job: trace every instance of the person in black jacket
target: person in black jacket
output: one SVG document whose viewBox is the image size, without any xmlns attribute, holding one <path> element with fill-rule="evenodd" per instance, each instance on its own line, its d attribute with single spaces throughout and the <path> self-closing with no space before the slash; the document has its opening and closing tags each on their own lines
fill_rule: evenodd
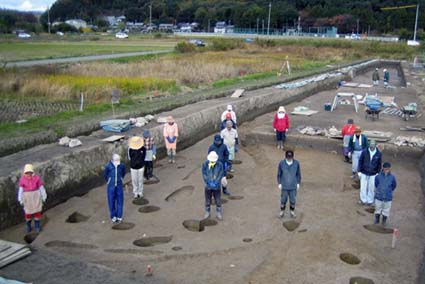
<svg viewBox="0 0 425 284">
<path fill-rule="evenodd" d="M 143 138 L 136 136 L 129 138 L 128 145 L 129 145 L 128 152 L 128 158 L 130 162 L 130 167 L 131 177 L 133 189 L 134 198 L 139 198 L 143 197 L 143 183 L 145 163 L 146 151 Z"/>
<path fill-rule="evenodd" d="M 210 146 L 208 150 L 208 154 L 213 151 L 217 153 L 218 157 L 218 161 L 222 163 L 224 170 L 223 178 L 221 184 L 222 184 L 223 194 L 227 195 L 231 195 L 230 194 L 227 189 L 228 182 L 226 177 L 229 161 L 229 153 L 226 145 L 224 145 L 223 140 L 220 135 L 221 134 L 216 134 L 214 137 L 214 141 L 212 145 Z"/>
<path fill-rule="evenodd" d="M 378 175 L 381 170 L 382 162 L 382 157 L 381 153 L 376 146 L 375 140 L 371 140 L 369 144 L 369 148 L 363 151 L 359 159 L 359 167 L 358 165 L 359 173 L 358 173 L 360 180 L 360 199 L 359 203 L 366 205 L 373 205 L 374 201 L 375 185 L 375 176 Z"/>
</svg>

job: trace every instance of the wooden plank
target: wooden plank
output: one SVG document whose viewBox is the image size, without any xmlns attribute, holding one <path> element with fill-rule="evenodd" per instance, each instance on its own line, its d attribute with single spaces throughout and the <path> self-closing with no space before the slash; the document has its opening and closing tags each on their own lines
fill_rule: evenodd
<svg viewBox="0 0 425 284">
<path fill-rule="evenodd" d="M 102 141 L 111 143 L 117 141 L 118 141 L 125 138 L 125 136 L 123 135 L 114 135 L 110 136 L 101 140 Z"/>
<path fill-rule="evenodd" d="M 359 85 L 359 83 L 349 82 L 347 83 L 346 83 L 342 86 L 347 87 L 358 87 Z"/>
<path fill-rule="evenodd" d="M 374 86 L 367 84 L 359 84 L 358 87 L 361 88 L 371 88 Z"/>
<path fill-rule="evenodd" d="M 241 97 L 245 90 L 246 89 L 236 89 L 232 95 L 231 94 L 231 98 L 237 98 Z"/>
</svg>

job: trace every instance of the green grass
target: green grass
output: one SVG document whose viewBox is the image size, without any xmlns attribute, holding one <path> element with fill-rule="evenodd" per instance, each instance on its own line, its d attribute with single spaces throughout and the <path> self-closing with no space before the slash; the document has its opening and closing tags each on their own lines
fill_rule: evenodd
<svg viewBox="0 0 425 284">
<path fill-rule="evenodd" d="M 256 73 L 243 76 L 235 77 L 236 78 L 223 79 L 215 82 L 211 85 L 215 88 L 219 88 L 232 85 L 243 82 L 257 80 L 273 77 L 276 77 L 276 72 L 266 72 L 262 73 Z"/>
<path fill-rule="evenodd" d="M 60 58 L 68 57 L 94 55 L 119 53 L 134 52 L 153 50 L 171 50 L 174 46 L 175 42 L 152 40 L 128 41 L 120 41 L 115 41 L 51 41 L 41 42 L 37 41 L 19 42 L 16 41 L 0 42 L 0 62 L 13 61 Z"/>
</svg>

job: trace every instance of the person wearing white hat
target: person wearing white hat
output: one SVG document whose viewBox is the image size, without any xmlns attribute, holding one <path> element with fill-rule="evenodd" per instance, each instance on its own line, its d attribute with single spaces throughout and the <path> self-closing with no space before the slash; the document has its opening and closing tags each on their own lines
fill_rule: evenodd
<svg viewBox="0 0 425 284">
<path fill-rule="evenodd" d="M 145 164 L 146 150 L 144 146 L 144 140 L 142 137 L 134 136 L 128 140 L 128 158 L 130 162 L 130 170 L 133 190 L 134 198 L 138 198 L 143 197 L 143 184 Z"/>
<path fill-rule="evenodd" d="M 169 116 L 168 118 L 167 116 L 167 122 L 168 123 L 164 124 L 163 134 L 166 146 L 168 158 L 169 158 L 169 163 L 175 163 L 177 139 L 179 135 L 178 132 L 178 126 L 175 122 L 173 117 Z"/>
<path fill-rule="evenodd" d="M 379 74 L 379 70 L 380 69 L 376 68 L 373 73 L 372 76 L 373 85 L 376 86 L 380 85 L 379 84 L 380 77 Z"/>
<path fill-rule="evenodd" d="M 216 207 L 216 216 L 218 220 L 223 220 L 221 202 L 221 181 L 224 176 L 224 172 L 223 165 L 218 159 L 218 155 L 215 151 L 211 151 L 208 155 L 202 166 L 202 174 L 204 182 L 205 188 L 205 213 L 204 218 L 206 219 L 210 217 L 210 212 L 212 197 L 214 196 Z"/>
<path fill-rule="evenodd" d="M 386 69 L 383 70 L 384 74 L 384 87 L 387 87 L 389 83 L 390 75 L 389 71 Z"/>
<path fill-rule="evenodd" d="M 229 113 L 231 114 L 231 119 L 236 125 L 237 121 L 237 120 L 235 112 L 234 113 L 232 105 L 228 104 L 226 110 L 222 113 L 221 117 L 221 121 L 227 120 L 226 119 L 226 114 Z"/>
<path fill-rule="evenodd" d="M 371 140 L 368 148 L 361 153 L 358 164 L 358 175 L 360 179 L 360 192 L 359 196 L 360 198 L 359 203 L 363 205 L 367 205 L 372 206 L 375 200 L 374 196 L 375 192 L 375 176 L 378 175 L 381 170 L 382 164 L 382 154 L 376 146 L 376 140 Z"/>
<path fill-rule="evenodd" d="M 290 124 L 288 115 L 285 110 L 284 106 L 280 106 L 277 112 L 274 117 L 273 126 L 274 130 L 276 133 L 276 138 L 277 148 L 279 149 L 283 149 L 283 146 L 286 139 L 286 133 L 290 127 Z"/>
<path fill-rule="evenodd" d="M 108 205 L 110 214 L 111 222 L 114 223 L 121 223 L 123 214 L 124 195 L 123 190 L 123 181 L 125 174 L 125 165 L 121 162 L 119 154 L 113 154 L 111 160 L 106 164 L 104 172 L 104 177 L 107 182 L 107 193 Z"/>
<path fill-rule="evenodd" d="M 26 164 L 24 168 L 23 173 L 19 181 L 18 200 L 19 204 L 24 208 L 26 224 L 26 234 L 30 233 L 32 230 L 32 219 L 34 219 L 35 232 L 39 233 L 41 229 L 41 224 L 40 224 L 42 208 L 43 203 L 46 201 L 47 197 L 46 191 L 44 187 L 40 177 L 34 174 L 34 170 L 32 164 Z"/>
</svg>

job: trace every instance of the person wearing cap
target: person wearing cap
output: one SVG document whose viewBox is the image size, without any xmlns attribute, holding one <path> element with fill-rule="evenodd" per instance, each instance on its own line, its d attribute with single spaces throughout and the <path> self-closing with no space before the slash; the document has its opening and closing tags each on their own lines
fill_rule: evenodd
<svg viewBox="0 0 425 284">
<path fill-rule="evenodd" d="M 146 129 L 146 130 L 143 131 L 143 134 L 144 146 L 146 150 L 145 161 L 145 168 L 144 175 L 146 179 L 147 180 L 148 180 L 153 177 L 153 161 L 156 160 L 156 147 L 154 139 L 151 135 L 150 131 Z"/>
<path fill-rule="evenodd" d="M 383 70 L 384 74 L 384 87 L 387 87 L 389 83 L 390 75 L 389 71 L 386 69 Z"/>
<path fill-rule="evenodd" d="M 341 134 L 343 138 L 343 149 L 344 157 L 346 162 L 349 162 L 349 143 L 350 139 L 354 134 L 356 129 L 356 125 L 354 123 L 353 119 L 348 119 L 347 124 L 346 124 L 342 127 Z"/>
<path fill-rule="evenodd" d="M 231 195 L 228 191 L 227 186 L 228 185 L 226 176 L 227 174 L 227 170 L 229 162 L 228 163 L 229 157 L 229 153 L 226 145 L 224 145 L 223 140 L 220 135 L 221 134 L 215 134 L 213 144 L 209 146 L 208 153 L 214 152 L 213 151 L 217 153 L 218 157 L 218 161 L 222 162 L 224 172 L 222 180 L 222 184 L 223 194 L 227 195 Z"/>
<path fill-rule="evenodd" d="M 23 174 L 19 179 L 18 202 L 23 207 L 25 215 L 26 227 L 26 234 L 30 233 L 32 230 L 32 219 L 34 219 L 34 224 L 35 230 L 38 234 L 41 229 L 42 204 L 46 201 L 47 197 L 46 191 L 43 185 L 42 181 L 40 177 L 34 174 L 34 170 L 32 164 L 26 164 L 24 167 Z"/>
<path fill-rule="evenodd" d="M 380 174 L 375 177 L 375 213 L 375 217 L 374 224 L 379 224 L 380 220 L 380 215 L 384 216 L 382 217 L 382 225 L 386 227 L 387 219 L 390 215 L 390 211 L 393 197 L 393 192 L 397 186 L 397 182 L 395 176 L 391 172 L 391 165 L 388 161 L 383 164 L 383 169 Z"/>
<path fill-rule="evenodd" d="M 104 176 L 107 183 L 107 193 L 108 205 L 110 214 L 111 222 L 114 223 L 122 223 L 123 209 L 124 200 L 123 187 L 123 181 L 125 174 L 125 165 L 121 162 L 119 154 L 113 154 L 111 160 L 105 165 Z"/>
<path fill-rule="evenodd" d="M 232 116 L 230 112 L 226 113 L 225 120 L 222 121 L 220 125 L 220 131 L 226 128 L 226 125 L 227 121 L 231 121 L 232 123 L 232 128 L 236 129 L 236 123 L 232 120 Z"/>
<path fill-rule="evenodd" d="M 350 138 L 348 146 L 349 150 L 348 156 L 352 159 L 352 178 L 355 178 L 357 173 L 358 173 L 358 165 L 360 156 L 362 152 L 368 148 L 368 140 L 366 136 L 362 134 L 361 133 L 361 129 L 360 127 L 356 127 L 354 135 Z"/>
<path fill-rule="evenodd" d="M 221 117 L 221 121 L 224 121 L 226 118 L 226 114 L 229 113 L 231 114 L 231 121 L 232 119 L 235 124 L 237 123 L 236 115 L 234 111 L 233 112 L 233 108 L 232 105 L 228 104 L 226 110 L 222 113 Z"/>
<path fill-rule="evenodd" d="M 281 161 L 278 166 L 277 177 L 278 188 L 281 190 L 281 194 L 280 211 L 279 217 L 283 218 L 284 216 L 286 205 L 289 196 L 290 206 L 290 216 L 294 219 L 296 216 L 295 212 L 296 198 L 297 190 L 299 189 L 301 181 L 301 172 L 300 165 L 298 161 L 294 159 L 294 153 L 291 149 L 285 152 L 285 159 Z"/>
<path fill-rule="evenodd" d="M 373 205 L 374 201 L 375 185 L 375 176 L 380 172 L 382 164 L 382 154 L 376 146 L 375 140 L 371 140 L 368 149 L 364 150 L 360 156 L 359 160 L 358 173 L 360 180 L 360 198 L 359 203 L 365 205 Z"/>
<path fill-rule="evenodd" d="M 146 150 L 144 146 L 144 138 L 137 136 L 132 136 L 128 141 L 128 159 L 130 162 L 130 170 L 133 190 L 134 198 L 140 198 L 144 196 L 143 191 L 143 182 L 145 166 Z"/>
<path fill-rule="evenodd" d="M 230 121 L 226 122 L 226 128 L 221 131 L 220 134 L 224 144 L 226 145 L 229 153 L 228 165 L 227 169 L 229 172 L 233 172 L 232 166 L 234 158 L 235 158 L 235 153 L 237 152 L 238 138 L 238 134 L 237 130 L 232 128 L 232 124 Z"/>
<path fill-rule="evenodd" d="M 376 68 L 373 73 L 372 76 L 373 85 L 376 86 L 380 85 L 379 84 L 380 77 L 379 74 L 379 70 L 380 69 Z"/>
<path fill-rule="evenodd" d="M 224 176 L 224 171 L 222 163 L 218 159 L 220 158 L 214 150 L 208 154 L 207 159 L 202 165 L 202 174 L 204 182 L 205 187 L 205 212 L 204 219 L 210 218 L 211 204 L 212 198 L 213 196 L 215 201 L 216 207 L 216 216 L 218 220 L 223 220 L 221 202 L 221 183 Z"/>
<path fill-rule="evenodd" d="M 172 116 L 167 117 L 167 123 L 164 125 L 163 134 L 166 146 L 169 163 L 175 163 L 176 148 L 177 144 L 178 132 L 178 127 L 174 120 Z"/>
<path fill-rule="evenodd" d="M 276 138 L 277 148 L 279 149 L 283 149 L 283 146 L 286 139 L 286 133 L 288 130 L 290 126 L 289 118 L 283 106 L 280 106 L 277 112 L 274 117 L 273 126 L 274 130 L 276 134 Z"/>
</svg>

